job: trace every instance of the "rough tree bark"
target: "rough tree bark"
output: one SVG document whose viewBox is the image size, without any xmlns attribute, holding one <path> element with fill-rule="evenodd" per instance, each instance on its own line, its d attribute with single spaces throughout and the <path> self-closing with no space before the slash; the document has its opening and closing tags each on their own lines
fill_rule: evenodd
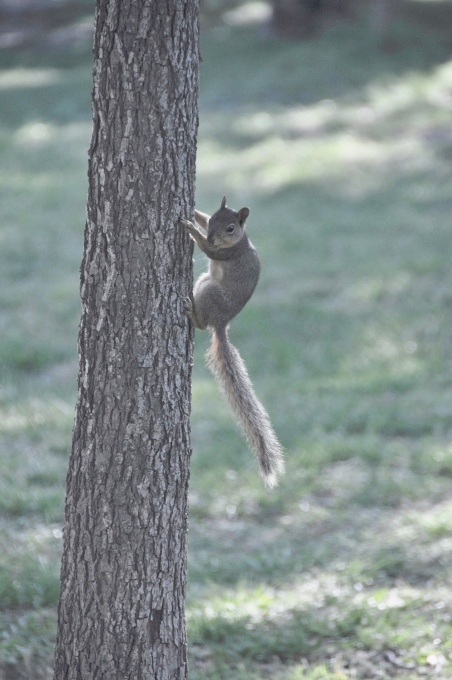
<svg viewBox="0 0 452 680">
<path fill-rule="evenodd" d="M 181 305 L 190 288 L 192 251 L 184 230 L 177 228 L 178 217 L 193 214 L 198 84 L 198 9 L 196 0 L 97 0 L 94 54 L 93 129 L 89 166 L 89 193 L 81 283 L 82 313 L 79 338 L 79 392 L 67 486 L 66 517 L 54 678 L 58 680 L 132 679 L 177 680 L 187 677 L 185 613 L 187 501 L 190 445 L 189 419 L 192 336 Z"/>
</svg>

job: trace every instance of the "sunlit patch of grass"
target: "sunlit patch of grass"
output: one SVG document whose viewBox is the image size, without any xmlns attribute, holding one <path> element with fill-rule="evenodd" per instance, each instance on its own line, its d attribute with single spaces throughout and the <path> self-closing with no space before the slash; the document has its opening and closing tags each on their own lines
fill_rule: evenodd
<svg viewBox="0 0 452 680">
<path fill-rule="evenodd" d="M 2 476 L 0 487 L 1 492 L 0 501 L 0 509 L 3 516 L 16 518 L 39 515 L 49 522 L 61 521 L 63 515 L 64 493 L 64 485 L 67 463 L 59 457 L 44 452 L 42 446 L 37 447 L 34 457 L 28 445 L 23 452 L 11 447 L 9 454 L 4 455 L 5 459 L 1 466 Z M 42 461 L 37 463 L 31 459 L 38 455 L 42 455 Z"/>
<path fill-rule="evenodd" d="M 44 86 L 56 84 L 62 80 L 63 74 L 55 68 L 19 68 L 6 69 L 0 72 L 0 90 L 7 90 L 17 88 L 40 88 Z"/>
<path fill-rule="evenodd" d="M 2 543 L 5 547 L 0 560 L 0 606 L 3 611 L 15 609 L 37 609 L 57 605 L 59 590 L 59 557 L 61 546 L 61 529 L 54 527 L 36 525 L 32 530 L 24 531 L 18 528 L 14 529 L 0 529 Z"/>
<path fill-rule="evenodd" d="M 242 587 L 235 591 L 229 590 L 192 603 L 189 609 L 189 627 L 195 661 L 198 656 L 212 666 L 221 668 L 221 664 L 232 663 L 238 658 L 270 663 L 276 660 L 290 664 L 307 657 L 312 661 L 304 664 L 304 671 L 318 667 L 322 645 L 326 643 L 335 648 L 334 657 L 346 659 L 351 647 L 383 654 L 384 650 L 406 650 L 400 656 L 401 665 L 408 669 L 428 665 L 427 654 L 443 654 L 445 662 L 449 649 L 450 621 L 447 616 L 436 615 L 434 628 L 431 618 L 433 611 L 444 611 L 444 601 L 421 602 L 419 590 L 405 587 L 386 588 L 358 582 L 348 584 L 320 574 L 315 582 L 303 576 L 299 585 L 292 584 L 290 592 L 283 589 L 260 591 L 246 590 Z M 404 622 L 400 630 L 393 627 L 396 621 Z M 334 666 L 329 666 L 328 673 L 335 673 Z M 274 677 L 293 677 L 280 674 L 276 673 Z M 208 654 L 199 653 L 208 646 Z"/>
<path fill-rule="evenodd" d="M 51 425 L 57 429 L 63 427 L 67 431 L 72 425 L 73 414 L 74 412 L 73 406 L 55 395 L 50 395 L 46 398 L 31 397 L 19 404 L 13 403 L 8 403 L 2 404 L 0 399 L 0 432 L 5 433 L 13 433 L 17 434 L 44 425 Z"/>
<path fill-rule="evenodd" d="M 257 195 L 277 192 L 291 184 L 317 181 L 328 178 L 335 183 L 346 171 L 348 182 L 341 186 L 341 193 L 355 199 L 371 194 L 389 174 L 395 176 L 401 172 L 434 172 L 440 180 L 445 148 L 451 148 L 452 140 L 448 124 L 450 109 L 451 68 L 449 63 L 432 70 L 377 80 L 362 90 L 342 98 L 328 99 L 290 106 L 274 106 L 267 104 L 259 109 L 248 107 L 244 114 L 236 111 L 210 114 L 205 124 L 205 137 L 201 137 L 201 152 L 198 172 L 210 183 L 215 175 L 240 195 L 240 187 L 245 185 Z"/>
<path fill-rule="evenodd" d="M 25 399 L 22 392 L 23 403 L 18 403 L 13 400 L 18 390 L 5 391 L 4 398 L 0 393 L 0 412 L 1 416 L 0 439 L 0 508 L 4 516 L 15 517 L 39 515 L 49 522 L 61 520 L 63 511 L 64 483 L 67 467 L 67 460 L 73 417 L 73 408 L 64 400 L 54 394 L 46 398 L 34 396 Z M 64 458 L 61 454 L 62 449 L 65 453 Z"/>
<path fill-rule="evenodd" d="M 10 670 L 23 678 L 46 677 L 51 677 L 53 648 L 56 631 L 56 621 L 53 609 L 42 608 L 37 610 L 14 612 L 0 612 L 0 657 L 3 667 L 6 671 Z"/>
<path fill-rule="evenodd" d="M 28 561 L 22 555 L 19 569 L 14 562 L 0 567 L 0 601 L 4 609 L 30 608 L 37 609 L 50 606 L 56 606 L 59 594 L 59 570 L 58 566 L 59 560 L 54 558 L 53 565 L 45 560 L 38 560 L 32 559 Z"/>
<path fill-rule="evenodd" d="M 217 657 L 221 655 L 225 659 L 238 657 L 253 658 L 261 661 L 271 659 L 275 656 L 281 659 L 305 654 L 317 645 L 318 626 L 308 612 L 301 613 L 278 602 L 274 595 L 260 591 L 239 591 L 235 593 L 228 592 L 214 599 L 209 599 L 205 606 L 191 611 L 189 617 L 190 632 L 194 644 L 209 644 L 213 646 Z"/>
<path fill-rule="evenodd" d="M 195 663 L 191 673 L 196 680 L 229 680 L 233 671 L 234 680 L 332 680 L 347 680 L 348 676 L 342 670 L 332 670 L 322 663 L 309 664 L 305 659 L 302 664 L 285 665 L 276 660 L 270 664 L 246 663 L 234 664 L 232 670 L 230 664 L 219 661 L 215 663 L 213 668 L 206 670 L 202 667 L 209 667 L 209 658 L 206 662 L 205 649 L 195 649 L 194 658 Z M 195 657 L 197 652 L 200 658 Z"/>
</svg>

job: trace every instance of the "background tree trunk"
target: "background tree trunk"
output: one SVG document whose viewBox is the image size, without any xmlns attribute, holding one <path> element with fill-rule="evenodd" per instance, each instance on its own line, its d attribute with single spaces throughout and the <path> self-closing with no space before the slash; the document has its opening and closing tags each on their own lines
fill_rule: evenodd
<svg viewBox="0 0 452 680">
<path fill-rule="evenodd" d="M 296 39 L 308 37 L 324 28 L 339 18 L 353 16 L 358 0 L 271 0 L 272 8 L 272 28 L 275 34 L 281 37 Z"/>
<path fill-rule="evenodd" d="M 130 679 L 174 680 L 187 677 L 185 613 L 187 502 L 190 444 L 189 420 L 192 337 L 181 306 L 191 284 L 192 251 L 185 232 L 176 225 L 179 217 L 193 214 L 198 89 L 198 6 L 191 0 L 98 0 L 94 48 L 93 135 L 90 149 L 88 206 L 81 285 L 82 313 L 79 340 L 79 392 L 67 486 L 66 520 L 55 666 L 55 680 Z"/>
</svg>

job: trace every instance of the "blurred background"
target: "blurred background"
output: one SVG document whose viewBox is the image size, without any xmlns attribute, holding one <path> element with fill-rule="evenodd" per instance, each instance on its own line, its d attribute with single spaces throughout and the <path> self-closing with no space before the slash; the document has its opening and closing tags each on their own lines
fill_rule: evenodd
<svg viewBox="0 0 452 680">
<path fill-rule="evenodd" d="M 209 334 L 197 333 L 193 389 L 193 435 L 188 612 L 192 680 L 324 680 L 452 677 L 452 370 L 452 2 L 441 0 L 291 0 L 256 1 L 203 0 L 201 12 L 202 55 L 197 190 L 197 207 L 213 213 L 225 193 L 231 207 L 250 206 L 248 231 L 264 262 L 259 288 L 230 330 L 286 450 L 288 472 L 275 493 L 265 491 L 247 447 L 202 360 Z M 0 0 L 0 679 L 51 679 L 66 473 L 76 395 L 79 266 L 82 256 L 91 114 L 93 3 L 83 0 Z M 199 249 L 195 254 L 197 274 L 207 265 Z"/>
</svg>

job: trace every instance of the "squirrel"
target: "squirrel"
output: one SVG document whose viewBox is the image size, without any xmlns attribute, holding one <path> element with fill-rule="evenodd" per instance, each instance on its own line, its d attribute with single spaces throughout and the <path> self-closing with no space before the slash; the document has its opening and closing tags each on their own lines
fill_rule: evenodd
<svg viewBox="0 0 452 680">
<path fill-rule="evenodd" d="M 245 223 L 250 211 L 246 206 L 236 212 L 226 206 L 226 197 L 223 197 L 220 209 L 210 216 L 195 209 L 195 219 L 204 232 L 187 219 L 180 221 L 200 248 L 209 258 L 208 271 L 202 274 L 195 283 L 192 295 L 184 301 L 184 310 L 196 329 L 204 330 L 208 327 L 212 334 L 211 345 L 206 356 L 208 365 L 237 418 L 251 447 L 259 462 L 262 475 L 267 486 L 272 487 L 277 484 L 277 476 L 284 471 L 283 450 L 275 434 L 266 411 L 255 395 L 246 367 L 238 351 L 230 342 L 228 336 L 229 323 L 243 308 L 253 293 L 258 281 L 261 265 L 259 257 L 245 230 Z"/>
</svg>

